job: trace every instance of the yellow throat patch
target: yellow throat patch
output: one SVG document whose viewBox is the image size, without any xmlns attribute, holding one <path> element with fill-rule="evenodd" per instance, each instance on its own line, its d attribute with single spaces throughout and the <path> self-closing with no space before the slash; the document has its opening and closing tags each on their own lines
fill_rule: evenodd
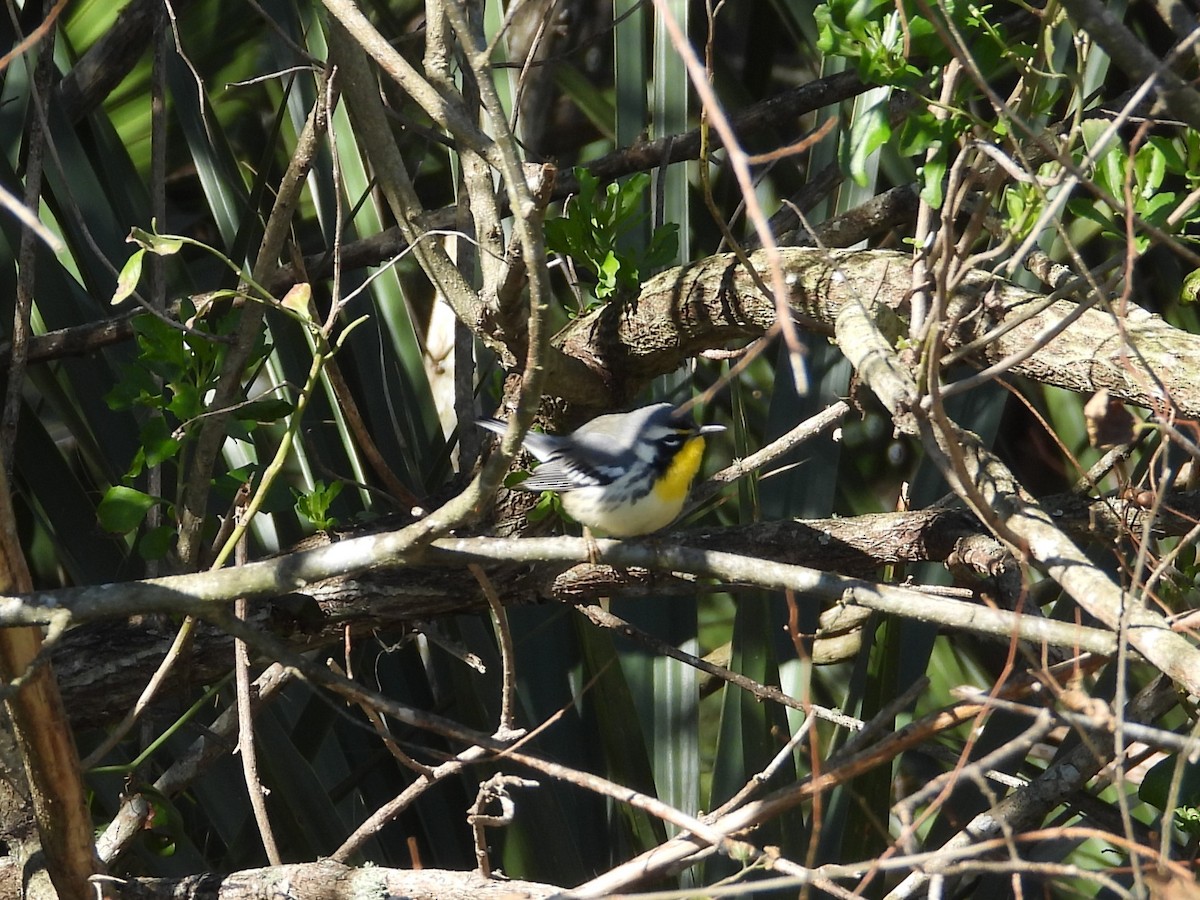
<svg viewBox="0 0 1200 900">
<path fill-rule="evenodd" d="M 703 437 L 697 436 L 688 441 L 672 460 L 666 472 L 654 486 L 654 492 L 662 501 L 682 503 L 699 469 L 703 456 L 705 441 Z"/>
</svg>

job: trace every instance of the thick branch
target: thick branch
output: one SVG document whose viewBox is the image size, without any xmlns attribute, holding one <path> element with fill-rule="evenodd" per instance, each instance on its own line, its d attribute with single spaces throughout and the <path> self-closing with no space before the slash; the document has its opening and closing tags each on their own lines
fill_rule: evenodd
<svg viewBox="0 0 1200 900">
<path fill-rule="evenodd" d="M 552 886 L 524 881 L 488 879 L 476 873 L 434 869 L 408 870 L 375 867 L 353 868 L 328 860 L 317 862 L 241 871 L 226 875 L 213 874 L 193 875 L 178 879 L 156 878 L 131 879 L 121 885 L 120 895 L 128 900 L 256 900 L 263 897 L 286 896 L 295 900 L 351 900 L 362 897 L 404 897 L 413 900 L 528 900 L 551 896 L 560 890 Z"/>
<path fill-rule="evenodd" d="M 774 323 L 774 309 L 732 255 L 719 255 L 664 273 L 645 284 L 635 307 L 610 305 L 571 324 L 555 341 L 565 355 L 578 358 L 594 370 L 612 374 L 615 396 L 628 399 L 653 378 L 674 371 L 688 358 L 711 348 L 741 343 L 760 336 Z M 1200 384 L 1194 376 L 1194 360 L 1200 359 L 1200 337 L 1175 328 L 1132 303 L 1121 320 L 1105 309 L 1088 309 L 1072 327 L 1011 370 L 1046 384 L 1089 394 L 1105 387 L 1120 400 L 1149 408 L 1159 407 L 1164 393 L 1186 417 L 1200 417 Z M 818 333 L 831 335 L 840 312 L 849 301 L 868 297 L 874 305 L 891 309 L 906 323 L 911 256 L 887 251 L 826 251 L 804 248 L 781 248 L 778 255 L 791 291 L 791 306 L 802 325 Z M 969 275 L 949 302 L 948 319 L 954 325 L 945 342 L 949 352 L 981 337 L 1000 324 L 1017 319 L 1046 298 L 981 270 Z M 974 366 L 986 367 L 1035 342 L 1045 327 L 1071 312 L 1076 305 L 1064 299 L 998 337 L 967 358 Z M 765 275 L 768 267 L 765 253 L 751 256 L 757 270 Z M 1141 358 L 1132 356 L 1128 344 L 1135 346 Z M 570 396 L 586 404 L 589 398 Z"/>
<path fill-rule="evenodd" d="M 357 592 L 346 590 L 347 584 L 362 585 L 362 576 L 411 567 L 458 565 L 467 547 L 478 548 L 478 560 L 488 560 L 488 545 L 500 545 L 499 539 L 445 540 L 426 546 L 412 544 L 418 528 L 358 536 L 227 569 L 116 584 L 94 585 L 0 597 L 0 627 L 29 624 L 66 626 L 125 616 L 154 613 L 206 615 L 208 610 L 241 596 L 264 598 L 304 593 L 318 596 L 324 589 L 343 600 Z M 831 534 L 847 544 L 847 560 L 860 565 L 879 551 L 880 529 L 858 525 L 861 535 L 855 548 L 855 519 L 844 522 L 774 523 L 758 531 L 733 529 L 728 535 L 741 535 L 749 556 L 767 558 L 773 552 L 766 538 L 774 537 L 780 559 L 795 558 L 791 545 L 806 534 L 811 552 L 829 558 Z M 570 539 L 526 539 L 505 542 L 506 562 L 518 566 L 551 561 L 581 561 L 590 558 L 584 545 Z M 657 566 L 670 569 L 675 563 L 649 545 L 609 541 L 600 543 L 598 560 L 617 566 Z M 439 588 L 416 579 L 418 595 L 424 593 L 426 601 L 407 611 L 408 618 L 463 611 L 462 595 L 455 589 Z M 884 556 L 904 557 L 903 544 L 919 545 L 907 531 L 928 514 L 898 514 L 891 548 Z M 942 531 L 942 544 L 962 526 L 957 514 L 948 512 L 932 519 Z M 703 537 L 727 550 L 736 545 L 720 530 Z M 710 575 L 721 574 L 699 560 L 678 570 Z M 1195 502 L 1194 494 L 1185 494 L 1169 505 L 1190 508 Z M 1185 520 L 1173 518 L 1162 524 L 1182 526 Z M 1055 503 L 1048 508 L 1061 514 L 1063 505 Z M 1102 513 L 1111 519 L 1121 515 L 1113 510 Z M 916 554 L 924 559 L 936 554 L 921 551 Z M 342 585 L 327 583 L 334 579 L 343 579 Z M 1098 511 L 1110 501 L 1099 501 Z"/>
<path fill-rule="evenodd" d="M 963 510 L 937 509 L 807 521 L 784 521 L 676 534 L 668 538 L 687 545 L 868 577 L 882 564 L 940 561 L 987 529 Z M 259 623 L 298 648 L 334 645 L 343 640 L 345 626 L 365 633 L 443 615 L 468 612 L 485 606 L 476 582 L 461 567 L 399 566 L 322 579 L 292 593 L 282 586 L 279 600 L 258 609 Z M 52 656 L 72 722 L 79 728 L 100 725 L 127 709 L 175 634 L 173 628 L 157 628 L 152 617 L 137 624 L 106 620 L 69 631 Z M 694 578 L 641 568 L 615 568 L 608 565 L 547 563 L 527 566 L 495 565 L 487 571 L 507 605 L 547 602 L 587 603 L 615 594 L 649 598 L 697 592 Z M 1140 533 L 1147 511 L 1131 503 L 1060 494 L 1042 502 L 1057 524 L 1077 538 L 1109 543 L 1125 533 Z M 219 676 L 228 670 L 231 641 L 217 629 L 206 627 L 199 630 L 188 670 L 197 681 Z M 1156 533 L 1183 535 L 1200 516 L 1200 491 L 1172 495 L 1154 525 Z M 985 576 L 990 560 L 973 565 Z M 283 556 L 275 562 L 285 570 L 293 565 Z"/>
</svg>

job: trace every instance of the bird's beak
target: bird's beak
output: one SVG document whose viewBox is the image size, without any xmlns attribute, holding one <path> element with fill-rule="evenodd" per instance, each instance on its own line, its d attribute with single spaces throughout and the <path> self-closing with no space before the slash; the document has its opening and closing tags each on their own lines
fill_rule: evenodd
<svg viewBox="0 0 1200 900">
<path fill-rule="evenodd" d="M 700 426 L 697 433 L 701 435 L 719 433 L 726 430 L 726 426 L 718 424 L 711 424 Z"/>
</svg>

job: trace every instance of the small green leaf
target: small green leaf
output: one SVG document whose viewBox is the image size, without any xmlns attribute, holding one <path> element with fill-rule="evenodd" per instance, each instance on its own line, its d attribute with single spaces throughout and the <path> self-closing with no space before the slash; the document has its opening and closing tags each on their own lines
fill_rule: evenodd
<svg viewBox="0 0 1200 900">
<path fill-rule="evenodd" d="M 345 486 L 341 481 L 326 485 L 324 481 L 317 480 L 311 492 L 302 493 L 293 489 L 295 501 L 294 507 L 298 514 L 307 519 L 319 530 L 327 530 L 337 525 L 339 520 L 328 515 L 330 507 Z"/>
<path fill-rule="evenodd" d="M 1098 162 L 1096 173 L 1097 179 L 1101 186 L 1110 194 L 1115 197 L 1123 197 L 1125 172 L 1128 161 L 1127 155 L 1118 147 L 1114 146 L 1107 150 Z"/>
<path fill-rule="evenodd" d="M 611 184 L 609 188 L 610 194 L 615 203 L 616 223 L 624 223 L 639 210 L 643 195 L 650 189 L 650 177 L 648 173 L 640 172 L 631 176 L 624 185 Z"/>
<path fill-rule="evenodd" d="M 137 528 L 141 523 L 147 511 L 160 501 L 145 493 L 124 485 L 115 485 L 108 490 L 97 508 L 97 517 L 102 527 L 109 532 L 118 533 L 127 533 Z"/>
<path fill-rule="evenodd" d="M 613 251 L 609 251 L 599 267 L 597 273 L 599 280 L 596 290 L 596 297 L 603 299 L 608 297 L 616 292 L 621 265 L 621 261 Z"/>
<path fill-rule="evenodd" d="M 180 443 L 172 435 L 171 430 L 162 416 L 152 416 L 143 424 L 139 434 L 145 465 L 156 466 L 176 455 L 180 448 Z"/>
<path fill-rule="evenodd" d="M 1136 211 L 1139 217 L 1153 225 L 1161 227 L 1165 225 L 1168 217 L 1178 206 L 1178 199 L 1175 193 L 1170 191 L 1165 191 L 1153 194 L 1143 201 L 1136 204 Z"/>
<path fill-rule="evenodd" d="M 848 164 L 849 174 L 861 185 L 865 186 L 869 177 L 867 162 L 871 155 L 891 137 L 891 128 L 888 117 L 888 101 L 885 97 L 864 111 L 855 119 L 847 142 L 850 148 Z"/>
<path fill-rule="evenodd" d="M 138 542 L 137 548 L 140 556 L 145 560 L 162 560 L 170 551 L 176 535 L 174 527 L 169 525 L 162 525 L 147 531 Z"/>
<path fill-rule="evenodd" d="M 514 488 L 518 486 L 529 477 L 531 473 L 527 471 L 519 470 L 510 473 L 506 476 L 503 482 L 504 487 L 509 488 Z"/>
<path fill-rule="evenodd" d="M 1173 813 L 1176 827 L 1192 837 L 1200 837 L 1200 765 L 1183 761 L 1176 807 L 1172 811 L 1167 808 L 1171 784 L 1180 761 L 1175 754 L 1163 759 L 1147 771 L 1138 790 L 1138 798 L 1166 813 Z"/>
<path fill-rule="evenodd" d="M 930 111 L 926 110 L 907 116 L 900 128 L 898 135 L 897 152 L 904 156 L 920 156 L 931 146 L 942 139 L 944 132 L 942 125 Z"/>
<path fill-rule="evenodd" d="M 1068 202 L 1068 209 L 1074 216 L 1091 221 L 1099 225 L 1103 230 L 1115 233 L 1114 226 L 1114 221 L 1111 217 L 1111 212 L 1106 205 L 1098 205 L 1093 201 L 1085 199 Z"/>
<path fill-rule="evenodd" d="M 1161 136 L 1151 136 L 1148 143 L 1155 148 L 1162 157 L 1166 171 L 1172 174 L 1180 175 L 1187 174 L 1186 163 L 1183 156 L 1179 142 L 1175 139 Z"/>
<path fill-rule="evenodd" d="M 160 235 L 134 227 L 126 241 L 138 244 L 146 250 L 160 256 L 174 255 L 184 246 L 184 239 L 177 237 Z"/>
<path fill-rule="evenodd" d="M 142 366 L 130 366 L 123 370 L 122 377 L 105 396 L 105 401 L 110 409 L 117 410 L 127 409 L 135 405 L 157 407 L 161 400 L 161 392 L 150 371 Z"/>
<path fill-rule="evenodd" d="M 180 331 L 153 315 L 147 314 L 136 317 L 131 324 L 137 337 L 141 360 L 145 364 L 159 367 L 155 372 L 168 380 L 172 380 L 192 365 L 193 355 L 186 344 Z"/>
<path fill-rule="evenodd" d="M 284 308 L 291 311 L 304 321 L 312 321 L 312 307 L 311 303 L 312 295 L 311 285 L 302 282 L 294 285 L 290 288 L 280 303 Z"/>
<path fill-rule="evenodd" d="M 528 522 L 537 523 L 556 515 L 562 518 L 568 518 L 563 511 L 559 494 L 552 491 L 543 491 L 538 502 L 530 511 L 527 516 Z"/>
<path fill-rule="evenodd" d="M 141 276 L 145 250 L 139 249 L 132 254 L 123 267 L 118 277 L 117 285 L 110 303 L 112 305 L 118 305 L 134 293 Z"/>
<path fill-rule="evenodd" d="M 1166 158 L 1157 145 L 1153 144 L 1146 144 L 1138 150 L 1134 158 L 1136 184 L 1140 197 L 1144 199 L 1152 197 L 1161 185 L 1167 167 Z"/>
<path fill-rule="evenodd" d="M 1200 268 L 1189 273 L 1184 279 L 1182 288 L 1180 298 L 1183 303 L 1195 303 L 1200 297 Z"/>
<path fill-rule="evenodd" d="M 144 447 L 138 446 L 125 475 L 126 480 L 131 480 L 138 477 L 146 468 L 146 457 Z"/>
<path fill-rule="evenodd" d="M 562 217 L 545 223 L 546 245 L 551 251 L 571 257 L 581 273 L 588 273 L 598 281 L 594 296 L 602 300 L 637 290 L 642 274 L 675 259 L 678 243 L 678 225 L 667 225 L 655 231 L 648 248 L 627 249 L 623 237 L 631 231 L 640 228 L 646 217 L 641 211 L 643 199 L 651 184 L 647 173 L 637 173 L 622 183 L 609 183 L 600 193 L 597 179 L 582 169 L 575 169 L 580 187 L 577 195 L 566 205 Z"/>
<path fill-rule="evenodd" d="M 920 168 L 920 176 L 923 183 L 920 195 L 922 200 L 932 209 L 940 209 L 944 195 L 944 186 L 947 167 L 945 154 L 939 151 Z"/>
<path fill-rule="evenodd" d="M 171 399 L 166 408 L 181 422 L 187 423 L 203 412 L 203 400 L 200 389 L 195 384 L 182 383 L 174 385 Z"/>
<path fill-rule="evenodd" d="M 258 470 L 258 465 L 254 463 L 248 463 L 235 469 L 216 475 L 213 481 L 213 486 L 216 494 L 226 502 L 231 502 L 245 483 L 252 482 Z"/>
</svg>

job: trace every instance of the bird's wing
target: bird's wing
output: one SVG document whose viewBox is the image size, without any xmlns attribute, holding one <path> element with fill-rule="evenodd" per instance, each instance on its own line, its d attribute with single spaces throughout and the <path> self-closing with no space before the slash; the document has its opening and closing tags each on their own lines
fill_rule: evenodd
<svg viewBox="0 0 1200 900">
<path fill-rule="evenodd" d="M 564 439 L 556 436 L 530 431 L 524 436 L 523 445 L 532 455 L 540 461 L 545 461 L 563 446 Z M 476 420 L 478 425 L 503 436 L 509 424 L 505 421 L 493 418 L 481 418 Z"/>
<path fill-rule="evenodd" d="M 600 435 L 590 435 L 588 440 L 575 443 L 563 437 L 535 432 L 525 434 L 524 445 L 541 463 L 528 478 L 516 487 L 531 491 L 566 491 L 609 484 L 621 474 L 607 441 Z M 479 426 L 503 435 L 508 424 L 500 419 L 477 419 Z"/>
<path fill-rule="evenodd" d="M 529 478 L 519 484 L 520 488 L 533 491 L 551 490 L 558 491 L 568 491 L 583 488 L 604 486 L 611 483 L 620 475 L 620 471 L 597 460 L 589 460 L 576 454 L 569 456 L 565 454 L 554 456 L 537 467 Z"/>
</svg>

